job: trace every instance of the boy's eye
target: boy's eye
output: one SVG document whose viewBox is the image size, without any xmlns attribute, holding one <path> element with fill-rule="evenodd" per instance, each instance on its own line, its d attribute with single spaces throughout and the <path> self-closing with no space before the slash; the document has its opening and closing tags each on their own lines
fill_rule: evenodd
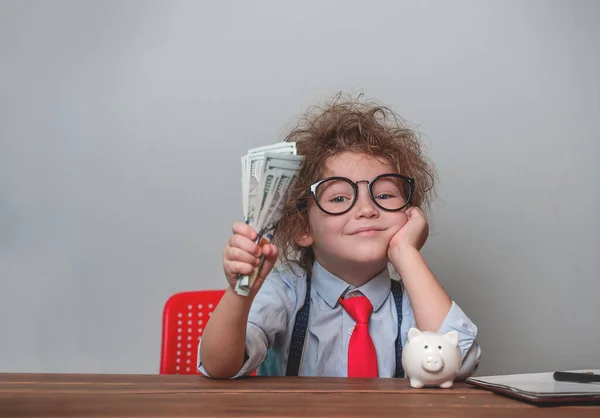
<svg viewBox="0 0 600 418">
<path fill-rule="evenodd" d="M 330 199 L 330 202 L 337 203 L 343 203 L 350 199 L 346 198 L 348 197 L 342 196 L 337 196 Z"/>
<path fill-rule="evenodd" d="M 382 193 L 378 195 L 377 194 L 376 199 L 385 200 L 393 198 L 394 196 L 390 194 Z"/>
</svg>

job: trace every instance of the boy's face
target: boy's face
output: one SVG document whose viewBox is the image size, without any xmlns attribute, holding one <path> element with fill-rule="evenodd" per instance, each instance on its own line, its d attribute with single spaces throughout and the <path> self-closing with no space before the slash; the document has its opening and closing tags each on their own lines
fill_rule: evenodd
<svg viewBox="0 0 600 418">
<path fill-rule="evenodd" d="M 316 260 L 325 268 L 332 272 L 341 272 L 359 263 L 363 269 L 369 265 L 376 269 L 383 269 L 388 264 L 387 253 L 389 243 L 394 234 L 408 221 L 404 211 L 391 212 L 381 209 L 371 199 L 365 182 L 358 183 L 358 194 L 356 202 L 349 212 L 339 215 L 329 215 L 320 210 L 313 199 L 309 199 L 308 213 L 310 230 L 307 235 L 297 240 L 302 247 L 312 245 Z M 361 180 L 370 181 L 379 175 L 396 172 L 392 167 L 369 155 L 346 152 L 330 158 L 326 164 L 324 177 L 338 176 L 345 177 L 355 182 Z"/>
</svg>

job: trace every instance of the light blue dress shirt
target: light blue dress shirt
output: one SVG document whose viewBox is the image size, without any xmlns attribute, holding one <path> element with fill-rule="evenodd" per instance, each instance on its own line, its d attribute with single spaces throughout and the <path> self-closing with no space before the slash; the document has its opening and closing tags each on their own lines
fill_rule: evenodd
<svg viewBox="0 0 600 418">
<path fill-rule="evenodd" d="M 347 377 L 348 344 L 355 322 L 337 301 L 351 291 L 358 290 L 369 299 L 374 307 L 369 323 L 369 331 L 377 351 L 379 377 L 393 377 L 395 372 L 395 342 L 398 332 L 398 317 L 391 291 L 390 275 L 387 269 L 359 288 L 355 288 L 329 272 L 315 261 L 311 279 L 311 302 L 307 335 L 299 372 L 299 376 L 314 376 Z M 291 336 L 297 312 L 301 309 L 306 293 L 307 285 L 305 272 L 299 276 L 280 266 L 276 266 L 266 279 L 255 297 L 249 314 L 246 339 L 246 360 L 234 378 L 249 374 L 263 364 L 259 372 L 275 376 L 285 376 Z M 458 379 L 462 379 L 475 373 L 481 357 L 481 350 L 475 339 L 477 335 L 477 328 L 454 301 L 438 332 L 445 333 L 455 329 L 459 335 L 459 346 L 464 359 Z M 416 325 L 414 314 L 406 290 L 403 294 L 402 307 L 401 339 L 403 347 L 408 339 L 408 330 Z M 208 376 L 200 360 L 200 351 L 198 351 L 198 370 Z"/>
</svg>

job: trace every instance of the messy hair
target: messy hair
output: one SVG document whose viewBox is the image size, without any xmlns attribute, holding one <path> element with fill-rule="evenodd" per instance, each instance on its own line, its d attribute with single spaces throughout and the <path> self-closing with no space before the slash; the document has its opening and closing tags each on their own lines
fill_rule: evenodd
<svg viewBox="0 0 600 418">
<path fill-rule="evenodd" d="M 413 178 L 415 182 L 411 205 L 426 209 L 429 205 L 434 185 L 435 173 L 432 165 L 422 152 L 419 137 L 413 130 L 409 129 L 402 118 L 387 107 L 372 101 L 362 101 L 362 94 L 356 98 L 346 98 L 339 94 L 323 106 L 311 106 L 298 123 L 285 137 L 284 142 L 296 142 L 297 154 L 303 155 L 304 159 L 298 177 L 290 191 L 290 197 L 278 225 L 274 242 L 280 251 L 280 260 L 293 271 L 294 263 L 310 274 L 314 260 L 313 248 L 299 246 L 295 240 L 309 231 L 308 208 L 305 202 L 310 185 L 321 179 L 324 174 L 327 161 L 332 157 L 345 152 L 363 153 L 387 163 L 398 173 Z"/>
</svg>

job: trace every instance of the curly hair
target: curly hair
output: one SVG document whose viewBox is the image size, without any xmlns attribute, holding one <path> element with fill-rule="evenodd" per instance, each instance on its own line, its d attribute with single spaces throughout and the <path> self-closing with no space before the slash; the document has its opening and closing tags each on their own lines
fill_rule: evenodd
<svg viewBox="0 0 600 418">
<path fill-rule="evenodd" d="M 319 180 L 323 176 L 327 161 L 332 157 L 345 152 L 362 153 L 375 157 L 391 165 L 397 172 L 416 180 L 411 204 L 424 209 L 429 206 L 434 187 L 435 174 L 433 166 L 423 154 L 420 141 L 416 133 L 407 127 L 403 119 L 387 107 L 372 101 L 361 101 L 362 95 L 355 98 L 345 98 L 340 93 L 322 107 L 311 106 L 295 127 L 285 137 L 284 142 L 296 142 L 297 154 L 305 156 L 297 179 L 290 192 L 288 201 L 277 227 L 274 243 L 280 250 L 280 259 L 292 272 L 294 263 L 310 274 L 314 260 L 314 254 L 311 247 L 302 247 L 296 243 L 295 238 L 307 233 L 309 228 L 307 207 L 303 203 L 310 185 Z"/>
</svg>

